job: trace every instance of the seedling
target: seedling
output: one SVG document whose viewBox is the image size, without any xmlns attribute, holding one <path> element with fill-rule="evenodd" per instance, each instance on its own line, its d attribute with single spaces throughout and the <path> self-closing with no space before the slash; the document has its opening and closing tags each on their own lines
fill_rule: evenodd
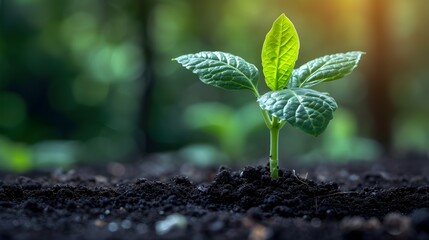
<svg viewBox="0 0 429 240">
<path fill-rule="evenodd" d="M 337 108 L 336 102 L 330 95 L 309 88 L 315 85 L 321 83 L 340 79 L 349 74 L 356 68 L 363 52 L 355 51 L 324 56 L 311 61 L 294 70 L 299 50 L 299 39 L 293 23 L 282 13 L 275 21 L 267 34 L 263 44 L 261 57 L 264 77 L 267 85 L 272 91 L 261 95 L 257 89 L 259 73 L 255 65 L 247 62 L 240 57 L 228 53 L 217 51 L 212 52 L 208 51 L 184 55 L 173 59 L 197 75 L 202 82 L 220 88 L 233 90 L 246 89 L 253 92 L 261 109 L 263 118 L 270 132 L 270 150 L 269 161 L 271 178 L 278 179 L 278 149 L 279 131 L 287 123 L 309 134 L 317 136 L 325 130 L 329 122 L 333 117 L 333 113 Z"/>
</svg>

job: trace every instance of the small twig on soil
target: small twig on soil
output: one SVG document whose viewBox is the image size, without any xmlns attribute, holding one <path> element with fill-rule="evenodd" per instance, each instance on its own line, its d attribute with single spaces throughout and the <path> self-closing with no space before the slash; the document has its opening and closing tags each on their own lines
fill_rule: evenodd
<svg viewBox="0 0 429 240">
<path fill-rule="evenodd" d="M 348 194 L 358 193 L 355 191 L 349 191 L 345 192 L 338 192 L 325 195 L 321 196 L 316 196 L 315 199 L 315 208 L 317 212 L 318 209 L 318 198 L 324 198 L 333 196 L 337 195 Z"/>
<path fill-rule="evenodd" d="M 304 179 L 305 180 L 307 180 L 308 176 L 308 172 L 306 172 Z"/>
<path fill-rule="evenodd" d="M 296 172 L 293 168 L 292 172 L 293 176 L 295 176 L 297 180 L 306 185 L 307 187 L 308 185 L 308 184 L 301 180 L 299 176 L 296 175 Z M 302 179 L 307 180 L 308 172 L 305 177 L 305 178 Z"/>
</svg>

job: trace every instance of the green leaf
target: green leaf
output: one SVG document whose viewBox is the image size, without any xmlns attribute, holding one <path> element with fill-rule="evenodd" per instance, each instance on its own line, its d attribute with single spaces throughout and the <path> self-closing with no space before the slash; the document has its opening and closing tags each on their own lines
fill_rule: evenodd
<svg viewBox="0 0 429 240">
<path fill-rule="evenodd" d="M 351 73 L 357 66 L 361 57 L 364 53 L 359 51 L 352 51 L 354 52 L 340 53 L 331 55 L 327 55 L 313 60 L 303 65 L 299 68 L 294 70 L 291 78 L 288 85 L 288 88 L 307 88 L 323 82 L 336 80 L 342 78 L 347 75 Z"/>
<path fill-rule="evenodd" d="M 199 79 L 204 83 L 225 89 L 230 89 L 234 90 L 241 89 L 248 89 L 256 93 L 256 88 L 259 75 L 258 70 L 255 65 L 249 63 L 240 57 L 228 53 L 220 52 L 210 52 L 206 51 L 192 54 L 183 55 L 174 59 L 184 67 L 190 70 L 194 73 L 198 75 Z"/>
<path fill-rule="evenodd" d="M 265 80 L 269 88 L 274 91 L 282 89 L 286 87 L 298 56 L 299 48 L 299 40 L 298 35 L 292 22 L 283 14 L 273 23 L 273 24 L 265 39 L 262 50 L 262 63 Z"/>
<path fill-rule="evenodd" d="M 258 103 L 262 109 L 267 111 L 272 115 L 280 119 L 289 123 L 293 126 L 298 128 L 310 134 L 317 136 L 325 130 L 329 122 L 333 117 L 333 112 L 338 108 L 335 100 L 326 93 L 322 93 L 311 89 L 303 88 L 296 88 L 292 89 L 284 89 L 282 90 L 269 92 L 265 94 L 258 99 Z"/>
</svg>

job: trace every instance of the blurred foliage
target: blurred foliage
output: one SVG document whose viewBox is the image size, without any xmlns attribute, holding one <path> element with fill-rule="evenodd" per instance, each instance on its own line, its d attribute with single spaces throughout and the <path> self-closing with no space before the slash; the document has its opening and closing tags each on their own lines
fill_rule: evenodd
<svg viewBox="0 0 429 240">
<path fill-rule="evenodd" d="M 77 160 L 112 160 L 123 157 L 134 148 L 133 133 L 137 127 L 135 123 L 138 105 L 136 97 L 140 87 L 137 80 L 142 71 L 142 57 L 140 50 L 136 20 L 129 16 L 126 3 L 119 5 L 110 5 L 102 1 L 89 2 L 83 1 L 1 1 L 0 10 L 0 134 L 4 138 L 0 154 L 0 161 L 11 163 L 1 164 L 17 170 L 22 170 L 37 166 L 49 166 L 51 162 L 57 165 L 71 164 Z M 81 143 L 71 147 L 69 141 Z"/>
<path fill-rule="evenodd" d="M 381 155 L 380 148 L 376 142 L 370 139 L 360 137 L 358 133 L 358 125 L 356 120 L 351 113 L 346 110 L 338 109 L 335 114 L 335 120 L 321 137 L 321 143 L 319 148 L 312 150 L 301 158 L 306 161 L 335 161 L 368 160 L 372 160 Z"/>
<path fill-rule="evenodd" d="M 380 124 L 367 98 L 374 92 L 386 93 L 392 109 L 385 126 L 389 127 L 392 149 L 429 153 L 429 105 L 426 95 L 429 90 L 428 51 L 429 2 L 422 1 L 380 0 L 385 5 L 378 16 L 386 16 L 385 37 L 389 55 L 380 58 L 373 29 L 375 18 L 368 14 L 376 2 L 369 0 L 284 1 L 236 0 L 180 0 L 110 1 L 0 0 L 0 168 L 22 171 L 43 166 L 70 166 L 77 162 L 118 160 L 138 157 L 137 153 L 148 153 L 162 151 L 178 151 L 186 157 L 208 162 L 214 159 L 241 161 L 263 158 L 268 151 L 268 135 L 256 108 L 254 97 L 246 92 L 233 93 L 205 86 L 190 73 L 182 70 L 169 59 L 185 53 L 206 50 L 220 50 L 239 55 L 260 67 L 260 52 L 263 40 L 273 20 L 284 11 L 294 23 L 302 41 L 297 67 L 310 59 L 331 53 L 358 50 L 367 52 L 357 73 L 335 84 L 325 84 L 318 89 L 330 91 L 344 111 L 338 112 L 325 134 L 318 138 L 307 136 L 292 128 L 286 128 L 281 137 L 281 156 L 327 158 L 339 160 L 372 158 L 380 154 L 379 143 L 374 142 Z M 383 85 L 374 90 L 372 84 L 377 81 L 372 76 L 380 62 L 386 63 L 389 70 Z M 261 80 L 260 89 L 266 90 Z"/>
<path fill-rule="evenodd" d="M 243 161 L 248 148 L 246 145 L 253 140 L 250 136 L 252 132 L 262 127 L 263 123 L 262 116 L 256 104 L 253 102 L 250 104 L 245 105 L 239 109 L 234 109 L 227 105 L 220 103 L 197 103 L 187 108 L 184 115 L 185 121 L 190 128 L 199 130 L 210 135 L 216 140 L 216 144 L 221 147 L 216 152 L 224 152 L 230 161 Z M 204 142 L 208 137 L 206 136 L 200 137 L 201 135 L 194 140 L 197 142 Z M 215 163 L 220 157 L 215 156 L 210 162 Z M 193 158 L 190 151 L 188 150 L 189 158 Z M 200 153 L 200 148 L 192 148 Z"/>
</svg>

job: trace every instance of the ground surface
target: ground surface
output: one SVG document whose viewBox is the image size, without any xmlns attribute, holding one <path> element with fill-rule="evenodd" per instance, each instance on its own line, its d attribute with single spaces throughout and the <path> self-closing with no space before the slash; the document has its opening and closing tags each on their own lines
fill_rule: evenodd
<svg viewBox="0 0 429 240">
<path fill-rule="evenodd" d="M 408 156 L 405 161 L 394 162 L 360 163 L 344 166 L 326 166 L 297 170 L 281 170 L 279 180 L 271 181 L 267 166 L 247 167 L 234 171 L 222 166 L 219 170 L 187 168 L 176 176 L 160 178 L 146 172 L 130 167 L 127 174 L 127 166 L 113 165 L 106 172 L 88 169 L 78 169 L 74 171 L 31 174 L 24 176 L 0 174 L 0 239 L 250 239 L 254 240 L 271 239 L 429 239 L 429 181 L 427 177 L 429 161 L 423 158 Z"/>
</svg>

